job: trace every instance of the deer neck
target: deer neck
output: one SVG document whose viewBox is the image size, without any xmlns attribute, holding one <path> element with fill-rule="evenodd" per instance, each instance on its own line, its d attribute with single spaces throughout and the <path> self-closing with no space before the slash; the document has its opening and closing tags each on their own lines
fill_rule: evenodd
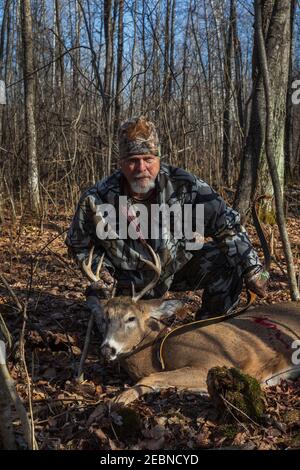
<svg viewBox="0 0 300 470">
<path fill-rule="evenodd" d="M 161 370 L 160 363 L 158 359 L 158 350 L 160 342 L 160 339 L 164 337 L 164 333 L 167 332 L 167 326 L 160 321 L 152 318 L 148 321 L 147 329 L 143 338 L 129 354 L 119 359 L 121 365 L 133 379 L 137 380 L 147 375 Z"/>
</svg>

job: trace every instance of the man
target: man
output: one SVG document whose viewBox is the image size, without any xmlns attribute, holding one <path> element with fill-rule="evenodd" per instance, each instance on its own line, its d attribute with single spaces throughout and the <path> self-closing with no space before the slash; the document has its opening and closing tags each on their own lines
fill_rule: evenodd
<svg viewBox="0 0 300 470">
<path fill-rule="evenodd" d="M 80 266 L 87 259 L 91 247 L 95 246 L 93 257 L 93 268 L 95 269 L 102 254 L 104 254 L 104 266 L 117 282 L 117 295 L 130 295 L 132 282 L 137 290 L 141 290 L 153 275 L 141 260 L 149 257 L 143 239 L 149 243 L 160 258 L 162 268 L 160 278 L 155 287 L 148 293 L 148 298 L 159 298 L 168 290 L 185 290 L 204 289 L 201 306 L 196 315 L 197 319 L 213 315 L 229 313 L 238 302 L 244 280 L 249 288 L 262 297 L 265 293 L 267 277 L 245 230 L 240 224 L 240 217 L 238 213 L 227 206 L 224 200 L 207 184 L 193 175 L 185 171 L 160 162 L 159 140 L 154 125 L 143 116 L 127 120 L 119 129 L 119 147 L 120 169 L 107 178 L 100 181 L 84 193 L 80 200 L 66 240 L 70 252 Z M 174 235 L 174 219 L 172 229 L 167 231 L 167 236 L 162 236 L 164 223 L 159 217 L 154 220 L 150 208 L 162 206 L 174 207 L 174 203 L 183 210 L 188 206 L 192 207 L 192 221 L 194 225 L 198 206 L 202 205 L 204 212 L 204 237 L 213 239 L 207 242 L 199 249 L 189 249 L 185 237 L 179 238 Z M 137 227 L 138 237 L 120 238 L 121 217 L 126 215 L 128 226 L 134 222 L 130 214 L 138 214 L 131 209 L 142 203 L 147 208 L 149 226 L 157 223 L 159 236 L 153 237 L 147 233 L 145 237 Z M 116 208 L 117 218 L 113 232 L 117 237 L 103 237 L 105 223 L 104 212 L 107 207 Z M 100 296 L 99 283 L 94 283 L 89 290 L 98 290 Z"/>
</svg>

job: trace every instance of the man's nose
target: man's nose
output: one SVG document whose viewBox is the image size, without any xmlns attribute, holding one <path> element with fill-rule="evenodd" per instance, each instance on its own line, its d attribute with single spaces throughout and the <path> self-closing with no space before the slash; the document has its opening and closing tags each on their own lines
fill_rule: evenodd
<svg viewBox="0 0 300 470">
<path fill-rule="evenodd" d="M 145 171 L 146 167 L 146 163 L 141 159 L 142 160 L 138 160 L 137 164 L 137 168 L 139 172 L 141 172 Z"/>
</svg>

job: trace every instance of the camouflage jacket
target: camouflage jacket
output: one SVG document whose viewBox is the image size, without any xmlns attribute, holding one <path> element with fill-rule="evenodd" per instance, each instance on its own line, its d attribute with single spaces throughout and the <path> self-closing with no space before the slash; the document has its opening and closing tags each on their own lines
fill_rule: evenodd
<svg viewBox="0 0 300 470">
<path fill-rule="evenodd" d="M 97 214 L 97 206 L 107 203 L 118 209 L 119 198 L 123 193 L 123 185 L 124 177 L 119 169 L 108 177 L 98 182 L 84 193 L 80 200 L 66 239 L 66 243 L 69 248 L 69 252 L 75 259 L 80 267 L 83 260 L 87 258 L 91 246 L 95 245 L 93 264 L 94 269 L 101 256 L 105 251 L 105 265 L 108 270 L 121 284 L 128 285 L 133 281 L 138 289 L 144 286 L 150 280 L 153 275 L 145 265 L 141 258 L 149 258 L 149 254 L 143 244 L 138 240 L 129 239 L 100 240 L 96 235 L 96 225 L 99 221 Z M 261 264 L 244 228 L 240 225 L 240 216 L 236 211 L 228 207 L 223 199 L 205 182 L 193 175 L 181 169 L 162 164 L 156 180 L 156 189 L 155 196 L 157 204 L 166 204 L 170 206 L 177 203 L 181 205 L 191 204 L 194 209 L 196 204 L 203 204 L 204 210 L 204 237 L 211 237 L 225 255 L 230 267 L 240 264 L 243 272 L 254 266 Z M 175 239 L 170 232 L 170 236 L 151 240 L 151 244 L 155 251 L 161 257 L 162 273 L 155 290 L 160 296 L 170 287 L 175 273 L 183 267 L 193 256 L 193 251 L 186 249 L 186 238 Z"/>
</svg>

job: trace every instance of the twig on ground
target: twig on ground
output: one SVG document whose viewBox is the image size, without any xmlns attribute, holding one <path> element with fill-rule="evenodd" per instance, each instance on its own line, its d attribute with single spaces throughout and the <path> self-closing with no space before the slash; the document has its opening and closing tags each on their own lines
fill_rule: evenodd
<svg viewBox="0 0 300 470">
<path fill-rule="evenodd" d="M 3 275 L 3 274 L 0 273 L 0 278 L 3 283 L 14 301 L 15 302 L 17 307 L 18 307 L 19 312 L 22 312 L 24 308 L 24 305 L 22 305 L 22 302 L 20 302 L 17 296 L 12 288 L 8 283 Z"/>
<path fill-rule="evenodd" d="M 78 383 L 83 383 L 84 379 L 83 369 L 87 354 L 91 333 L 93 326 L 94 322 L 94 318 L 93 314 L 91 314 L 89 320 L 86 334 L 85 339 L 84 346 L 79 365 L 77 379 Z"/>
<path fill-rule="evenodd" d="M 34 421 L 33 416 L 32 399 L 31 382 L 28 371 L 25 354 L 25 332 L 27 316 L 27 306 L 26 304 L 23 313 L 23 321 L 21 333 L 20 338 L 20 355 L 23 365 L 26 377 L 27 387 L 28 392 L 29 410 L 31 423 L 30 430 L 31 435 L 30 436 L 30 444 L 32 450 L 37 450 L 38 448 L 35 438 L 34 431 Z"/>
<path fill-rule="evenodd" d="M 15 407 L 21 422 L 24 434 L 25 439 L 29 448 L 29 449 L 33 450 L 37 449 L 37 445 L 34 438 L 32 439 L 33 434 L 32 425 L 29 420 L 27 414 L 26 410 L 19 396 L 16 391 L 14 383 L 10 376 L 9 372 L 6 365 L 4 362 L 0 364 L 0 372 L 3 384 L 7 391 L 11 400 Z"/>
<path fill-rule="evenodd" d="M 260 425 L 253 420 L 244 412 L 230 402 L 222 395 L 221 396 L 221 397 L 227 406 L 228 411 L 230 411 L 230 412 L 239 423 L 240 424 L 246 429 L 247 429 L 245 425 L 240 421 L 238 419 L 230 409 L 229 407 L 231 407 L 247 418 L 251 422 L 256 426 L 261 427 Z M 249 432 L 248 429 L 247 431 Z"/>
</svg>

